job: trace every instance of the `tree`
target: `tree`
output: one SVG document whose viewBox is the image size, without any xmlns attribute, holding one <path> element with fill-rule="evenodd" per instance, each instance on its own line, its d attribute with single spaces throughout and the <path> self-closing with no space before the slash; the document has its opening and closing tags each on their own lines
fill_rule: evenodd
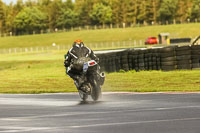
<svg viewBox="0 0 200 133">
<path fill-rule="evenodd" d="M 112 15 L 113 13 L 112 17 L 113 15 L 112 19 L 113 19 L 112 23 L 117 24 L 119 24 L 121 22 L 120 17 L 120 11 L 119 13 L 120 9 L 120 1 L 118 0 L 112 0 L 111 3 Z"/>
<path fill-rule="evenodd" d="M 152 15 L 153 18 L 152 19 L 154 23 L 157 23 L 157 16 L 158 12 L 157 11 L 159 7 L 160 3 L 159 0 L 151 0 L 152 2 L 152 9 L 153 15 L 152 13 L 153 17 Z"/>
<path fill-rule="evenodd" d="M 94 3 L 98 2 L 96 1 L 98 0 L 76 0 L 74 10 L 78 14 L 79 24 L 80 25 L 90 25 L 91 23 L 91 17 L 89 15 L 93 8 Z"/>
<path fill-rule="evenodd" d="M 173 20 L 175 17 L 176 12 L 177 8 L 177 5 L 178 1 L 176 0 L 163 0 L 163 3 L 162 1 L 161 6 L 158 12 L 158 16 L 160 20 L 164 23 L 167 21 L 173 21 Z"/>
<path fill-rule="evenodd" d="M 24 0 L 17 0 L 17 2 L 14 6 L 13 9 L 14 7 L 15 15 L 16 15 L 24 8 L 23 1 Z"/>
<path fill-rule="evenodd" d="M 52 0 L 38 0 L 36 4 L 38 4 L 36 6 L 42 11 L 47 13 L 49 11 L 47 10 L 49 6 L 52 2 Z"/>
<path fill-rule="evenodd" d="M 37 5 L 36 1 L 28 0 L 25 1 L 25 6 L 28 7 L 33 7 Z"/>
<path fill-rule="evenodd" d="M 51 10 L 50 9 L 52 4 L 52 0 L 38 0 L 37 5 L 34 7 L 36 7 L 42 12 L 47 15 L 46 20 L 46 24 L 47 22 L 48 29 L 54 30 L 55 29 L 51 27 L 53 27 L 51 23 L 50 25 L 51 15 L 52 14 L 54 13 L 51 13 Z M 53 12 L 53 10 L 52 11 Z"/>
<path fill-rule="evenodd" d="M 178 0 L 178 3 L 176 15 L 175 18 L 176 16 L 175 20 L 182 23 L 186 20 L 188 19 L 186 18 L 190 18 L 191 14 L 192 2 L 191 0 Z"/>
<path fill-rule="evenodd" d="M 60 28 L 69 28 L 77 25 L 78 23 L 78 16 L 75 12 L 68 8 L 69 9 L 62 9 L 62 10 L 61 14 L 57 20 L 57 26 Z"/>
<path fill-rule="evenodd" d="M 141 1 L 141 2 L 139 6 L 139 13 L 137 19 L 138 17 L 139 22 L 143 23 L 142 22 L 144 23 L 145 22 L 150 18 L 149 14 L 149 10 L 148 9 L 150 5 L 151 4 L 147 2 L 151 2 L 150 1 L 145 0 Z"/>
<path fill-rule="evenodd" d="M 57 28 L 57 20 L 60 16 L 60 12 L 63 12 L 61 11 L 63 7 L 63 5 L 62 0 L 55 0 L 49 4 L 48 7 L 48 17 L 49 27 L 52 31 L 56 30 L 54 29 Z"/>
<path fill-rule="evenodd" d="M 0 21 L 2 21 L 4 17 L 4 12 L 3 5 L 4 3 L 0 0 Z"/>
<path fill-rule="evenodd" d="M 200 0 L 194 0 L 192 7 L 191 14 L 191 19 L 192 21 L 196 21 L 196 20 L 200 21 Z"/>
<path fill-rule="evenodd" d="M 66 0 L 65 4 L 66 6 L 65 7 L 70 9 L 73 10 L 74 8 L 74 2 L 73 4 L 72 0 Z"/>
<path fill-rule="evenodd" d="M 13 32 L 13 22 L 15 18 L 16 15 L 14 10 L 13 5 L 11 2 L 10 5 L 9 4 L 6 8 L 6 32 Z"/>
<path fill-rule="evenodd" d="M 4 30 L 5 24 L 5 8 L 3 7 L 5 7 L 4 3 L 0 0 L 0 32 L 3 33 L 5 29 Z"/>
<path fill-rule="evenodd" d="M 129 0 L 119 0 L 120 4 L 121 5 L 117 5 L 120 6 L 119 14 L 120 16 L 120 21 L 123 23 L 127 23 L 127 17 L 128 9 L 127 9 L 129 2 Z"/>
<path fill-rule="evenodd" d="M 16 17 L 14 21 L 14 24 L 17 34 L 28 33 L 30 34 L 34 32 L 32 31 L 39 32 L 41 31 L 39 30 L 46 29 L 47 25 L 46 27 L 46 23 L 45 21 L 47 16 L 38 9 L 36 7 L 30 8 L 32 7 L 27 7 L 23 9 Z"/>
<path fill-rule="evenodd" d="M 133 0 L 135 1 L 130 0 L 128 6 L 127 10 L 128 8 L 127 14 L 128 18 L 128 22 L 135 24 L 138 23 L 139 19 L 140 12 L 141 8 L 142 4 L 141 6 L 141 1 L 139 0 Z M 141 19 L 141 16 L 140 17 Z"/>
<path fill-rule="evenodd" d="M 112 10 L 110 6 L 106 6 L 101 3 L 98 3 L 93 6 L 93 10 L 90 12 L 90 16 L 94 23 L 100 24 L 104 24 L 103 25 L 107 23 L 110 23 L 112 20 Z"/>
<path fill-rule="evenodd" d="M 200 0 L 27 0 L 23 2 L 23 0 L 17 0 L 16 4 L 12 3 L 9 5 L 5 4 L 0 0 L 0 32 L 14 32 L 16 28 L 18 33 L 30 32 L 35 31 L 39 32 L 42 26 L 45 30 L 48 27 L 51 31 L 55 31 L 56 28 L 69 28 L 73 26 L 82 26 L 94 24 L 103 24 L 110 23 L 118 25 L 124 23 L 130 24 L 145 23 L 149 24 L 153 22 L 156 23 L 161 21 L 164 23 L 168 22 L 172 23 L 175 19 L 177 23 L 178 22 L 183 22 L 186 20 L 196 21 L 200 21 Z M 26 20 L 33 22 L 40 19 L 33 15 L 32 14 L 33 18 L 28 17 L 29 14 L 23 11 L 29 7 L 33 13 L 37 12 L 41 18 L 40 23 L 41 27 L 32 25 L 25 21 Z M 38 11 L 33 10 L 35 7 Z M 26 28 L 22 27 L 26 24 Z"/>
</svg>

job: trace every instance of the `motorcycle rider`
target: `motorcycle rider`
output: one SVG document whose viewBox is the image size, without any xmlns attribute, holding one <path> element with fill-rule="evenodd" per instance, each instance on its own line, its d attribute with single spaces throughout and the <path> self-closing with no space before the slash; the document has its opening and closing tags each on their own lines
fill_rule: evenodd
<svg viewBox="0 0 200 133">
<path fill-rule="evenodd" d="M 66 70 L 66 74 L 71 77 L 74 81 L 76 86 L 77 86 L 78 89 L 81 89 L 81 86 L 84 81 L 82 77 L 80 72 L 72 68 L 75 68 L 73 67 L 75 60 L 76 60 L 81 57 L 90 57 L 91 59 L 96 61 L 97 63 L 99 60 L 99 59 L 94 53 L 92 50 L 85 46 L 82 40 L 75 40 L 73 44 L 73 47 L 69 50 L 65 56 L 64 67 L 65 65 Z"/>
</svg>

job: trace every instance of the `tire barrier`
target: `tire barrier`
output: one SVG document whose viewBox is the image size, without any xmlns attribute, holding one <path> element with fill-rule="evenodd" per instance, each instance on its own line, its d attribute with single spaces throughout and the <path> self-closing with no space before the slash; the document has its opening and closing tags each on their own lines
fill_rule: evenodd
<svg viewBox="0 0 200 133">
<path fill-rule="evenodd" d="M 180 47 L 177 47 L 176 50 L 177 66 L 177 69 L 181 69 L 179 70 L 184 69 L 182 70 L 192 69 L 191 62 L 192 64 L 191 60 L 191 56 L 190 58 L 191 54 L 191 47 L 189 46 L 184 46 Z"/>
<path fill-rule="evenodd" d="M 128 57 L 129 50 L 127 50 L 122 52 L 121 53 L 121 59 L 120 57 L 121 61 L 121 65 L 120 63 L 122 69 L 126 71 L 128 71 L 129 70 Z"/>
<path fill-rule="evenodd" d="M 102 71 L 109 72 L 118 72 L 121 70 L 127 71 L 131 70 L 140 71 L 148 70 L 146 71 L 155 70 L 171 71 L 174 70 L 183 70 L 200 69 L 200 45 L 191 45 L 193 46 L 187 45 L 189 46 L 171 46 L 159 48 L 153 48 L 131 49 L 126 49 L 119 52 L 113 52 L 101 54 L 96 55 L 99 57 L 100 61 L 99 63 L 101 67 Z"/>
<path fill-rule="evenodd" d="M 171 47 L 173 46 L 169 47 L 165 47 L 161 49 L 160 48 L 161 62 L 161 70 L 168 71 L 175 70 L 176 68 L 176 48 L 175 46 Z"/>
<path fill-rule="evenodd" d="M 192 65 L 192 69 L 199 69 L 200 67 L 200 45 L 192 45 L 191 48 L 191 57 Z"/>
</svg>

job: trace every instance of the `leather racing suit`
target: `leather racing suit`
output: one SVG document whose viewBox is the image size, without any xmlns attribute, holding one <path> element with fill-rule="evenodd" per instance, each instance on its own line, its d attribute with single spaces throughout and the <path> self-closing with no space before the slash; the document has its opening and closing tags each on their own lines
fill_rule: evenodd
<svg viewBox="0 0 200 133">
<path fill-rule="evenodd" d="M 72 67 L 74 60 L 76 60 L 81 57 L 90 57 L 93 61 L 94 59 L 97 63 L 99 62 L 99 58 L 95 55 L 93 51 L 87 47 L 86 47 L 83 45 L 78 45 L 75 43 L 74 42 L 73 46 L 68 52 L 65 56 L 64 66 L 66 67 L 66 74 L 70 76 L 75 82 L 75 85 L 79 88 L 83 82 L 82 78 L 81 77 L 80 72 L 77 71 L 73 69 L 72 69 L 71 65 Z"/>
</svg>

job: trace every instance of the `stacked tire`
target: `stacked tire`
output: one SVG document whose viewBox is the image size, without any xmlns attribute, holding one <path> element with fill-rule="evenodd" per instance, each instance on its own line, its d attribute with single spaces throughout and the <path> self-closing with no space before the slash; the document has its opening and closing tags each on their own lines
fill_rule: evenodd
<svg viewBox="0 0 200 133">
<path fill-rule="evenodd" d="M 161 59 L 160 57 L 160 62 L 161 70 L 166 71 L 176 70 L 176 53 L 175 48 L 177 47 L 173 46 L 175 47 L 167 47 L 161 48 L 159 51 L 160 55 Z"/>
<path fill-rule="evenodd" d="M 200 69 L 200 45 L 192 45 L 191 48 L 192 51 L 191 52 L 192 68 L 193 69 Z"/>
<path fill-rule="evenodd" d="M 115 61 L 116 53 L 113 52 L 111 53 L 106 54 L 106 71 L 109 72 L 116 72 L 116 65 Z"/>
<path fill-rule="evenodd" d="M 145 70 L 152 70 L 152 49 L 147 49 L 145 53 L 144 59 L 145 61 Z"/>
<path fill-rule="evenodd" d="M 140 50 L 138 53 L 138 67 L 139 71 L 142 70 L 142 71 L 145 70 L 145 54 L 146 50 Z"/>
<path fill-rule="evenodd" d="M 116 53 L 114 51 L 111 55 L 112 68 L 111 69 L 112 72 L 116 72 Z"/>
<path fill-rule="evenodd" d="M 129 71 L 128 58 L 128 50 L 124 50 L 126 51 L 122 51 L 121 54 L 121 68 L 126 71 Z"/>
<path fill-rule="evenodd" d="M 180 47 L 176 46 L 172 46 L 160 48 L 144 49 L 129 49 L 122 51 L 103 54 L 98 54 L 97 56 L 99 57 L 100 61 L 99 63 L 102 71 L 111 72 L 117 72 L 121 70 L 121 69 L 126 71 L 133 70 L 139 71 L 142 70 L 160 70 L 166 71 L 177 70 L 200 69 L 200 45 L 193 45 L 191 46 L 182 46 Z"/>
<path fill-rule="evenodd" d="M 183 46 L 179 47 L 176 47 L 176 54 L 177 68 L 179 70 L 188 70 L 192 68 L 191 63 L 191 47 L 189 46 Z"/>
<path fill-rule="evenodd" d="M 135 51 L 131 54 L 133 54 L 132 59 L 133 61 L 133 65 L 132 65 L 135 70 L 138 71 L 139 71 L 139 51 L 141 50 L 133 50 Z"/>
<path fill-rule="evenodd" d="M 121 52 L 116 52 L 115 56 L 116 55 L 115 59 L 116 69 L 117 72 L 121 71 L 119 70 L 122 69 L 121 64 Z"/>
<path fill-rule="evenodd" d="M 128 56 L 128 60 L 129 70 L 134 70 L 135 68 L 134 54 L 134 49 L 129 49 Z"/>
<path fill-rule="evenodd" d="M 105 70 L 106 72 L 110 72 L 110 70 L 109 66 L 110 68 L 109 64 L 110 66 L 109 59 L 109 55 L 107 54 L 103 55 L 106 56 L 104 58 L 104 62 L 105 66 L 104 64 Z"/>
<path fill-rule="evenodd" d="M 158 47 L 157 49 L 153 49 L 151 50 L 152 52 L 152 70 L 160 70 L 161 68 L 161 59 Z"/>
</svg>

